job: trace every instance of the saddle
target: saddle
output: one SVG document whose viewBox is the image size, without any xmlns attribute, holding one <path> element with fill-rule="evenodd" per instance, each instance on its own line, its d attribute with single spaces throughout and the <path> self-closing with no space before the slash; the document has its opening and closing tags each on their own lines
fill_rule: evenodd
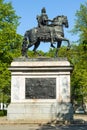
<svg viewBox="0 0 87 130">
<path fill-rule="evenodd" d="M 50 34 L 51 32 L 49 27 L 47 26 L 40 26 L 42 27 L 38 27 L 37 30 L 37 37 L 40 39 L 47 39 L 51 37 Z"/>
</svg>

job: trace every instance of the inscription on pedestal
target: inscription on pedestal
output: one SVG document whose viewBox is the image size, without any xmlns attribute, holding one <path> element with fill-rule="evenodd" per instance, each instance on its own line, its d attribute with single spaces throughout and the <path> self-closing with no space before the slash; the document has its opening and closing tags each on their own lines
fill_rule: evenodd
<svg viewBox="0 0 87 130">
<path fill-rule="evenodd" d="M 26 78 L 25 81 L 25 98 L 28 99 L 56 99 L 56 78 Z"/>
</svg>

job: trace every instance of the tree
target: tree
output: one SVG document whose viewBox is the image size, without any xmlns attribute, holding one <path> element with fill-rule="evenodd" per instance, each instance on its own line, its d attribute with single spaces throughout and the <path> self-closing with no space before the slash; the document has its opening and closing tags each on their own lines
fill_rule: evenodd
<svg viewBox="0 0 87 130">
<path fill-rule="evenodd" d="M 13 8 L 11 3 L 9 2 L 7 3 L 3 1 L 5 0 L 0 0 L 0 91 L 1 95 L 3 93 L 5 98 L 5 96 L 8 97 L 6 96 L 10 93 L 9 89 L 10 91 L 10 71 L 9 73 L 8 68 L 10 64 L 14 57 L 16 57 L 20 56 L 21 44 L 22 36 L 18 34 L 17 33 L 16 31 L 19 24 L 18 20 L 19 20 L 20 17 L 15 14 L 15 10 Z M 1 97 L 0 98 L 2 101 Z M 4 99 L 7 100 L 6 98 Z"/>
<path fill-rule="evenodd" d="M 77 102 L 79 101 L 83 103 L 83 99 L 85 102 L 87 99 L 87 81 L 86 83 L 87 79 L 87 53 L 85 53 L 84 49 L 82 44 L 78 44 L 80 45 L 75 45 L 72 52 L 72 57 L 71 62 L 73 63 L 74 67 L 74 69 L 72 75 L 72 79 L 71 77 L 72 81 L 72 95 L 74 96 L 74 100 L 77 100 Z"/>
<path fill-rule="evenodd" d="M 2 61 L 5 59 L 9 58 L 10 57 L 10 58 L 16 56 L 13 54 L 18 54 L 14 52 L 17 51 L 18 51 L 20 47 L 20 43 L 21 37 L 20 35 L 16 33 L 17 28 L 19 24 L 18 19 L 19 21 L 20 16 L 19 18 L 15 13 L 15 11 L 12 6 L 11 3 L 4 3 L 4 0 L 0 0 L 0 56 Z M 9 61 L 11 59 L 8 59 L 8 60 Z M 7 63 L 6 59 L 4 62 L 6 61 Z"/>
<path fill-rule="evenodd" d="M 73 34 L 79 34 L 79 44 L 74 46 L 73 45 L 72 57 L 71 62 L 73 63 L 74 67 L 74 68 L 72 76 L 72 95 L 74 95 L 74 99 L 78 101 L 81 101 L 81 99 L 83 103 L 83 101 L 87 101 L 87 2 L 83 3 L 85 4 L 81 4 L 79 10 L 76 11 L 76 15 L 74 16 L 76 16 L 75 23 L 74 27 L 72 31 Z"/>
<path fill-rule="evenodd" d="M 87 42 L 87 2 L 84 3 L 86 4 L 81 4 L 80 7 L 80 9 L 76 11 L 76 15 L 75 13 L 76 17 L 75 22 L 74 29 L 72 30 L 73 34 L 79 34 L 80 42 L 84 41 L 85 39 Z"/>
</svg>

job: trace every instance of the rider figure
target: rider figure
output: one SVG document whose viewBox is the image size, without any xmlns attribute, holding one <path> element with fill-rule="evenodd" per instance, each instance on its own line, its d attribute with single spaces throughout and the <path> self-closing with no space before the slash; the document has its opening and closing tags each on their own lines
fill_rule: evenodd
<svg viewBox="0 0 87 130">
<path fill-rule="evenodd" d="M 36 17 L 37 21 L 38 21 L 38 25 L 39 27 L 48 25 L 48 17 L 46 13 L 46 9 L 44 8 L 42 8 L 41 13 L 41 15 Z"/>
<path fill-rule="evenodd" d="M 47 26 L 49 25 L 48 22 L 52 22 L 52 20 L 49 20 L 47 14 L 46 13 L 46 9 L 43 7 L 41 11 L 41 15 L 39 17 L 38 14 L 36 18 L 38 22 L 38 27 Z M 50 30 L 51 40 L 51 47 L 55 48 L 55 46 L 53 44 L 53 34 Z"/>
</svg>

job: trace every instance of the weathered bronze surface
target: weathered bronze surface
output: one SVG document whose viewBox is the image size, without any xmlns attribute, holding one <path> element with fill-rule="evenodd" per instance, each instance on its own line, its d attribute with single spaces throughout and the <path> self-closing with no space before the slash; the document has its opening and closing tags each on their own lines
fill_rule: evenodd
<svg viewBox="0 0 87 130">
<path fill-rule="evenodd" d="M 26 31 L 23 39 L 22 48 L 22 56 L 26 56 L 27 58 L 27 52 L 28 48 L 29 48 L 34 45 L 34 47 L 33 51 L 36 52 L 36 50 L 40 44 L 40 42 L 49 42 L 51 43 L 51 47 L 55 48 L 54 44 L 57 43 L 56 51 L 55 56 L 56 58 L 58 55 L 58 51 L 61 46 L 62 41 L 67 41 L 68 45 L 68 50 L 70 47 L 70 43 L 68 39 L 64 38 L 64 32 L 63 27 L 66 26 L 64 27 L 68 28 L 68 23 L 67 16 L 61 15 L 62 16 L 57 16 L 51 20 L 48 17 L 46 13 L 46 9 L 44 8 L 42 8 L 40 17 L 39 14 L 36 18 L 38 23 L 38 26 L 29 30 Z"/>
<path fill-rule="evenodd" d="M 25 98 L 28 99 L 56 99 L 56 78 L 26 78 L 25 81 Z"/>
</svg>

